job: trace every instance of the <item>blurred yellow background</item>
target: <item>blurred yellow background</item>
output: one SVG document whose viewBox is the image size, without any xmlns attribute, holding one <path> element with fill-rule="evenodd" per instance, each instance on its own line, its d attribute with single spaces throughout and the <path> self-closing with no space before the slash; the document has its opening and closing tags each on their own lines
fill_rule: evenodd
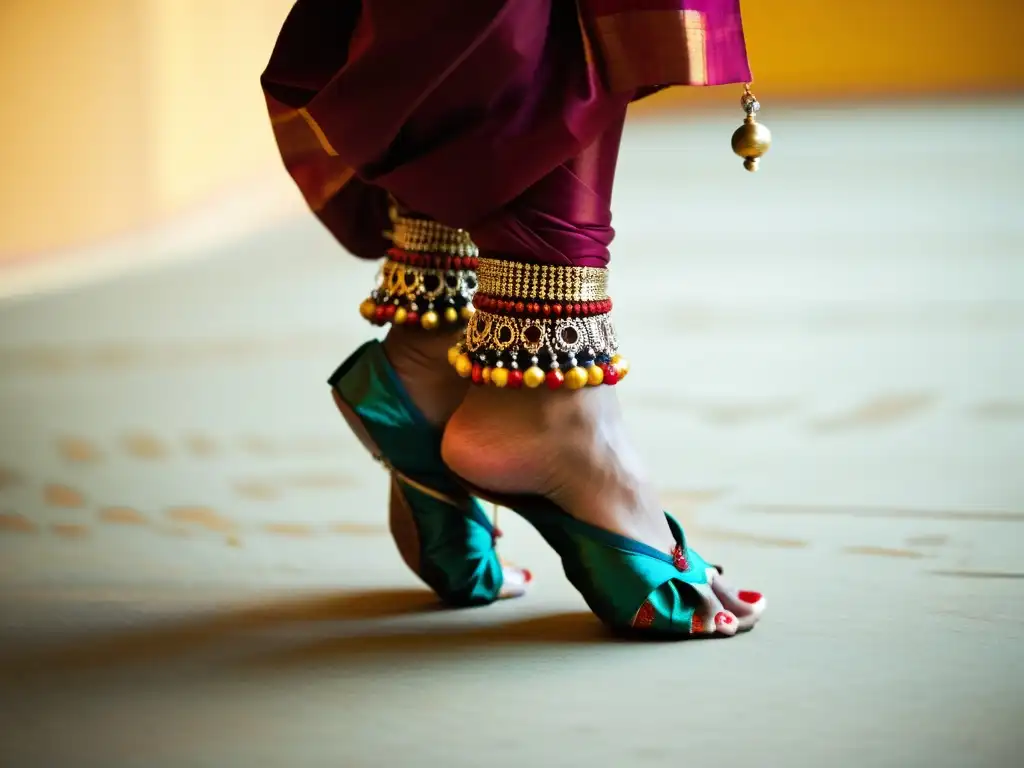
<svg viewBox="0 0 1024 768">
<path fill-rule="evenodd" d="M 0 143 L 0 263 L 20 261 L 142 227 L 257 183 L 288 186 L 284 173 L 275 174 L 277 159 L 257 80 L 291 2 L 287 0 L 4 0 L 0 5 L 0 79 L 3 134 Z M 896 96 L 939 97 L 1020 91 L 1024 86 L 1024 59 L 1014 54 L 1024 16 L 1022 0 L 981 0 L 968 4 L 946 0 L 862 0 L 856 4 L 816 0 L 747 0 L 743 5 L 758 94 L 767 107 L 798 99 L 886 98 Z M 676 88 L 642 108 L 646 112 L 697 104 L 733 105 L 736 93 L 724 88 L 701 93 Z"/>
</svg>

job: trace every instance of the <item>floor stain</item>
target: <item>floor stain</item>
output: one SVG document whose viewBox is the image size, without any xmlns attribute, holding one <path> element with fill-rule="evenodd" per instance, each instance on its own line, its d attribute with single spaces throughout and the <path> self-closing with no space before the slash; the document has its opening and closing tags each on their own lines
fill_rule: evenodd
<svg viewBox="0 0 1024 768">
<path fill-rule="evenodd" d="M 308 537 L 312 535 L 313 531 L 311 527 L 307 525 L 298 523 L 269 523 L 264 526 L 264 530 L 269 533 L 277 535 L 293 537 Z"/>
<path fill-rule="evenodd" d="M 766 420 L 781 417 L 791 413 L 796 409 L 796 404 L 788 402 L 779 402 L 775 403 L 759 403 L 705 406 L 697 409 L 698 414 L 706 421 L 721 426 L 737 426 Z"/>
<path fill-rule="evenodd" d="M 920 559 L 926 556 L 921 553 L 913 550 L 900 548 L 889 548 L 869 545 L 867 546 L 850 546 L 844 547 L 842 551 L 846 554 L 864 556 L 879 557 L 901 559 Z"/>
<path fill-rule="evenodd" d="M 993 400 L 978 404 L 972 410 L 975 416 L 980 419 L 995 421 L 1013 421 L 1024 420 L 1024 400 Z"/>
<path fill-rule="evenodd" d="M 839 517 L 920 520 L 952 522 L 980 522 L 1019 523 L 1024 522 L 1024 513 L 1016 512 L 978 510 L 979 511 L 915 509 L 817 505 L 762 504 L 744 506 L 745 511 L 767 514 L 827 516 Z"/>
<path fill-rule="evenodd" d="M 934 570 L 929 572 L 930 575 L 966 579 L 992 579 L 1003 580 L 1001 579 L 1015 580 L 1024 579 L 1024 572 L 990 571 L 966 570 Z"/>
<path fill-rule="evenodd" d="M 97 347 L 88 354 L 87 361 L 100 368 L 122 370 L 133 365 L 137 365 L 142 358 L 141 349 L 125 344 L 108 343 Z"/>
<path fill-rule="evenodd" d="M 344 522 L 332 524 L 329 529 L 335 533 L 346 535 L 388 535 L 390 530 L 384 525 Z"/>
<path fill-rule="evenodd" d="M 186 436 L 185 441 L 186 450 L 191 454 L 198 457 L 207 458 L 215 456 L 219 451 L 218 445 L 215 440 L 207 436 L 199 434 Z"/>
<path fill-rule="evenodd" d="M 746 544 L 763 547 L 791 549 L 806 548 L 810 546 L 810 542 L 800 539 L 769 536 L 746 532 L 720 528 L 707 528 L 700 526 L 694 526 L 693 535 L 701 540 L 711 540 L 725 542 Z"/>
<path fill-rule="evenodd" d="M 16 513 L 0 513 L 0 533 L 14 533 L 19 534 L 34 533 L 39 529 L 35 523 L 24 516 Z"/>
<path fill-rule="evenodd" d="M 68 486 L 59 484 L 47 484 L 44 489 L 44 499 L 47 504 L 51 506 L 63 508 L 80 508 L 84 507 L 86 503 L 84 495 L 77 490 Z"/>
<path fill-rule="evenodd" d="M 0 467 L 0 491 L 18 485 L 22 482 L 21 474 L 12 469 Z"/>
<path fill-rule="evenodd" d="M 127 453 L 133 457 L 150 461 L 166 458 L 169 452 L 165 444 L 152 434 L 139 432 L 126 435 L 122 438 L 122 444 Z"/>
<path fill-rule="evenodd" d="M 243 451 L 251 455 L 261 457 L 269 457 L 277 455 L 279 451 L 274 441 L 268 438 L 259 436 L 246 436 L 239 441 Z"/>
<path fill-rule="evenodd" d="M 281 492 L 272 484 L 267 482 L 256 480 L 237 481 L 233 486 L 236 493 L 244 498 L 261 501 L 273 500 L 279 498 Z"/>
<path fill-rule="evenodd" d="M 812 428 L 819 432 L 834 432 L 852 429 L 888 426 L 898 423 L 918 414 L 928 408 L 936 399 L 934 395 L 927 393 L 907 393 L 882 395 L 868 401 L 848 412 L 817 420 L 812 423 Z"/>
<path fill-rule="evenodd" d="M 344 473 L 336 472 L 329 472 L 325 473 L 307 473 L 291 476 L 286 480 L 289 485 L 296 488 L 315 489 L 335 489 L 351 487 L 357 484 L 357 480 L 353 477 Z"/>
<path fill-rule="evenodd" d="M 202 506 L 186 506 L 172 508 L 167 511 L 167 517 L 176 522 L 203 528 L 210 531 L 221 532 L 227 532 L 235 530 L 237 526 L 235 522 L 220 515 L 210 507 Z"/>
<path fill-rule="evenodd" d="M 60 456 L 67 461 L 75 463 L 96 463 L 102 460 L 102 451 L 92 442 L 84 438 L 68 436 L 57 440 L 57 450 Z"/>
<path fill-rule="evenodd" d="M 105 523 L 121 525 L 145 525 L 149 522 L 143 514 L 133 508 L 127 507 L 115 507 L 102 508 L 98 514 L 99 519 Z"/>
<path fill-rule="evenodd" d="M 78 539 L 86 537 L 89 533 L 89 529 L 86 525 L 66 523 L 55 523 L 50 526 L 50 529 L 53 534 L 63 538 L 72 539 Z"/>
</svg>

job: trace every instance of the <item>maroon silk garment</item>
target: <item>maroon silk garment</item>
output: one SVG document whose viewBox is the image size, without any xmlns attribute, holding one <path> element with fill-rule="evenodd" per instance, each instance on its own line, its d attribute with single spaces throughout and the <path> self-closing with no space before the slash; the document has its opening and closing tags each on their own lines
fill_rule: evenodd
<svg viewBox="0 0 1024 768">
<path fill-rule="evenodd" d="M 549 263 L 604 266 L 612 234 L 609 204 L 622 121 L 629 102 L 668 84 L 707 85 L 750 80 L 737 0 L 390 0 L 298 0 L 285 24 L 262 80 L 275 132 L 286 167 L 321 220 L 347 249 L 366 259 L 384 254 L 388 192 L 407 207 L 450 226 L 468 228 L 484 251 Z"/>
</svg>

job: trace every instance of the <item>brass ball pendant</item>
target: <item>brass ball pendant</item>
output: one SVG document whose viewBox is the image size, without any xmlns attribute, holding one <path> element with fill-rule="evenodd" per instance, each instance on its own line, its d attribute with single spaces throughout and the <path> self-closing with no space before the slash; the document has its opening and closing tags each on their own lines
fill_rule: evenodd
<svg viewBox="0 0 1024 768">
<path fill-rule="evenodd" d="M 757 122 L 753 114 L 748 114 L 743 123 L 732 135 L 731 143 L 733 152 L 744 159 L 744 168 L 751 172 L 757 172 L 759 159 L 769 150 L 771 143 L 771 133 L 767 127 Z"/>
</svg>

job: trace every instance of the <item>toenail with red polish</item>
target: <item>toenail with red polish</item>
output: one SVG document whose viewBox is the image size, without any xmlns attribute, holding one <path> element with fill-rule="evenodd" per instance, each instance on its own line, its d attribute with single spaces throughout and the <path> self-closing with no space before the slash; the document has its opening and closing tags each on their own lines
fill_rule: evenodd
<svg viewBox="0 0 1024 768">
<path fill-rule="evenodd" d="M 528 569 L 523 568 L 522 571 L 524 579 L 526 583 L 530 583 L 533 579 L 532 572 Z"/>
<path fill-rule="evenodd" d="M 715 624 L 725 624 L 727 625 L 732 623 L 733 617 L 729 613 L 725 612 L 719 612 L 715 617 Z"/>
<path fill-rule="evenodd" d="M 759 602 L 763 599 L 763 595 L 761 593 L 754 591 L 744 591 L 746 590 L 738 592 L 739 599 L 744 602 L 750 604 L 755 604 Z"/>
</svg>

